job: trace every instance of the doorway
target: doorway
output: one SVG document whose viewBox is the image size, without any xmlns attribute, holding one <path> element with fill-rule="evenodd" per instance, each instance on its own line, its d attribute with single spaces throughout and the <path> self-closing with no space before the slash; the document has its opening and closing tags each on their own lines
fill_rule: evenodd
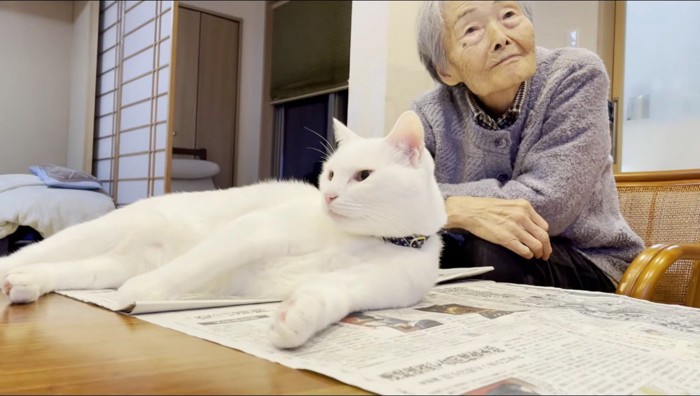
<svg viewBox="0 0 700 396">
<path fill-rule="evenodd" d="M 616 147 L 615 171 L 620 173 L 693 169 L 700 169 L 700 157 L 697 150 L 700 145 L 700 134 L 696 133 L 700 125 L 700 77 L 694 69 L 700 59 L 700 45 L 695 39 L 697 28 L 696 16 L 700 14 L 700 3 L 681 1 L 616 1 L 615 6 L 615 29 L 612 98 L 615 108 L 614 142 Z"/>
<path fill-rule="evenodd" d="M 177 29 L 173 142 L 174 149 L 206 150 L 206 160 L 217 164 L 220 170 L 213 178 L 214 185 L 218 188 L 227 188 L 235 186 L 235 172 L 238 116 L 241 22 L 231 17 L 226 17 L 180 5 Z M 181 155 L 175 154 L 173 158 Z"/>
</svg>

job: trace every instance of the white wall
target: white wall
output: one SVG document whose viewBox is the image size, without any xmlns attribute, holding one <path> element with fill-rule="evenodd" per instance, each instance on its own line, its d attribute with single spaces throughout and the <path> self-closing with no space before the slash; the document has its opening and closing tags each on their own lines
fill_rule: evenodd
<svg viewBox="0 0 700 396">
<path fill-rule="evenodd" d="M 598 1 L 543 1 L 530 1 L 534 15 L 534 23 L 537 45 L 552 49 L 568 46 L 567 36 L 570 31 L 578 30 L 577 36 L 578 40 L 577 47 L 587 48 L 595 52 L 597 51 L 598 21 Z"/>
<path fill-rule="evenodd" d="M 261 127 L 261 113 L 264 65 L 265 1 L 179 1 L 183 5 L 187 5 L 199 10 L 222 14 L 242 20 L 239 91 L 238 130 L 236 173 L 236 185 L 244 185 L 258 181 L 258 176 Z"/>
<path fill-rule="evenodd" d="M 91 173 L 92 167 L 92 156 L 95 104 L 98 26 L 99 22 L 99 1 L 75 1 L 73 9 L 73 28 L 71 54 L 70 97 L 69 122 L 68 130 L 66 164 L 70 168 Z"/>
<path fill-rule="evenodd" d="M 348 119 L 347 126 L 356 133 L 362 136 L 382 136 L 382 129 L 385 123 L 385 101 L 387 85 L 388 29 L 389 5 L 387 1 L 366 2 L 362 1 L 353 1 L 352 7 L 348 104 Z"/>
<path fill-rule="evenodd" d="M 410 1 L 391 1 L 389 9 L 389 36 L 387 72 L 386 117 L 384 124 L 384 131 L 388 133 L 401 113 L 409 109 L 415 99 L 432 89 L 436 85 L 420 61 L 416 44 L 417 39 L 416 24 L 420 2 Z"/>
<path fill-rule="evenodd" d="M 69 120 L 71 50 L 73 11 L 73 1 L 26 2 L 20 1 L 1 1 L 0 9 L 0 173 L 28 173 L 28 166 L 44 163 L 66 165 L 68 124 Z"/>
<path fill-rule="evenodd" d="M 348 127 L 360 135 L 370 137 L 384 136 L 402 112 L 409 109 L 411 101 L 432 88 L 434 83 L 419 61 L 416 46 L 416 32 L 415 23 L 420 3 L 411 1 L 353 1 L 352 10 L 348 112 Z"/>
</svg>

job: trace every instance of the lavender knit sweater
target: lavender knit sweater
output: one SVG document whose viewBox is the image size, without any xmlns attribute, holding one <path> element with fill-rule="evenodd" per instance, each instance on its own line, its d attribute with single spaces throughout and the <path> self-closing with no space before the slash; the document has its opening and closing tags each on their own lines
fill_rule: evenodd
<svg viewBox="0 0 700 396">
<path fill-rule="evenodd" d="M 552 51 L 538 47 L 536 51 L 537 65 L 522 111 L 514 124 L 505 130 L 493 131 L 476 125 L 466 100 L 467 90 L 463 84 L 453 87 L 440 86 L 417 100 L 412 107 L 424 121 L 426 146 L 435 158 L 437 179 L 444 197 L 455 196 L 493 197 L 507 199 L 526 199 L 549 224 L 549 234 L 570 240 L 573 247 L 585 255 L 613 280 L 618 283 L 626 268 L 643 247 L 642 239 L 633 232 L 621 215 L 613 173 L 607 107 L 609 82 L 603 63 L 597 55 L 585 49 L 565 48 Z"/>
</svg>

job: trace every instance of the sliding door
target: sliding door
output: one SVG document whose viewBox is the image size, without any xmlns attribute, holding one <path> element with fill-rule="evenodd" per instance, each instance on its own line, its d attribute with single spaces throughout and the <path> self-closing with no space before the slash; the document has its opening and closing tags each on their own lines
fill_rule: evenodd
<svg viewBox="0 0 700 396">
<path fill-rule="evenodd" d="M 700 45 L 695 39 L 699 31 L 697 21 L 700 11 L 700 2 L 672 1 L 616 1 L 615 48 L 612 98 L 616 106 L 615 142 L 617 146 L 616 169 L 619 173 L 700 169 L 700 74 L 695 70 L 700 59 Z"/>
<path fill-rule="evenodd" d="M 96 115 L 93 160 L 93 172 L 102 182 L 119 207 L 140 199 L 163 194 L 169 191 L 170 177 L 171 119 L 172 97 L 171 71 L 174 66 L 174 27 L 177 16 L 177 6 L 175 1 L 101 1 Z"/>
</svg>

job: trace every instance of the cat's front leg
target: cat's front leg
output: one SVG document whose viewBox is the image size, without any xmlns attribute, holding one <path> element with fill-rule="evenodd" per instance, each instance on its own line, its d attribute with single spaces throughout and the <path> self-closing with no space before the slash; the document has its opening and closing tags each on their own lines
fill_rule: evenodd
<svg viewBox="0 0 700 396">
<path fill-rule="evenodd" d="M 337 322 L 350 313 L 347 301 L 342 295 L 333 295 L 333 291 L 323 287 L 316 288 L 306 288 L 295 293 L 281 304 L 271 323 L 269 337 L 272 344 L 279 348 L 294 348 L 302 345 L 318 332 L 333 323 Z"/>
<path fill-rule="evenodd" d="M 420 301 L 434 284 L 437 278 L 439 250 L 437 245 L 435 251 L 417 259 L 398 255 L 384 257 L 378 262 L 354 266 L 317 276 L 307 281 L 287 300 L 282 303 L 272 322 L 269 337 L 272 344 L 280 348 L 293 348 L 302 345 L 318 332 L 339 321 L 352 312 L 376 309 L 407 307 Z"/>
</svg>

